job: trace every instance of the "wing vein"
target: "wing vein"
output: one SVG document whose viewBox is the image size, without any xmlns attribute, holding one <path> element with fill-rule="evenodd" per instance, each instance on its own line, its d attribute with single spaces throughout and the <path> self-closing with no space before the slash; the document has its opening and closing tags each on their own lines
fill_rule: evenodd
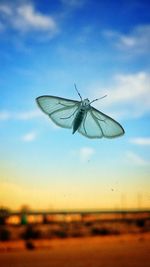
<svg viewBox="0 0 150 267">
<path fill-rule="evenodd" d="M 56 110 L 55 110 L 49 114 L 50 116 L 58 112 L 63 111 L 69 109 L 67 110 L 71 109 L 76 106 L 76 104 L 73 106 L 68 106 L 61 108 L 60 108 Z"/>
<path fill-rule="evenodd" d="M 86 113 L 83 120 L 83 127 L 86 134 L 87 136 L 87 132 L 85 127 L 85 123 L 87 115 L 87 111 Z"/>
<path fill-rule="evenodd" d="M 96 116 L 93 114 L 92 109 L 90 111 L 92 117 L 100 130 L 103 136 L 104 136 L 104 134 L 101 126 L 97 120 Z"/>
</svg>

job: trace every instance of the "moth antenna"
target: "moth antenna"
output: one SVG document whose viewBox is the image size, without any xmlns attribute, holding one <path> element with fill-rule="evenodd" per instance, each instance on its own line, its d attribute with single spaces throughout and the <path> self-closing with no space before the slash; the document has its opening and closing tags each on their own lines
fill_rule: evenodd
<svg viewBox="0 0 150 267">
<path fill-rule="evenodd" d="M 90 104 L 94 102 L 104 98 L 108 96 L 106 95 L 105 95 L 101 97 L 93 100 L 90 102 Z"/>
<path fill-rule="evenodd" d="M 82 98 L 77 88 L 75 83 L 74 82 L 75 89 L 77 92 L 82 102 Z"/>
</svg>

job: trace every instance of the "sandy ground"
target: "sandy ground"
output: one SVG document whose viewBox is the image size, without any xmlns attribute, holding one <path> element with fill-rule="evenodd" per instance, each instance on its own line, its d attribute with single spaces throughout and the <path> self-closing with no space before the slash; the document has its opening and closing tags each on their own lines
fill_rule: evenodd
<svg viewBox="0 0 150 267">
<path fill-rule="evenodd" d="M 150 267 L 150 234 L 142 234 L 138 235 L 134 235 L 98 237 L 79 238 L 65 239 L 61 240 L 59 239 L 48 241 L 36 241 L 35 245 L 37 249 L 33 250 L 26 250 L 24 247 L 24 243 L 20 242 L 16 243 L 10 243 L 0 244 L 0 267 L 7 267 L 52 267 Z"/>
</svg>

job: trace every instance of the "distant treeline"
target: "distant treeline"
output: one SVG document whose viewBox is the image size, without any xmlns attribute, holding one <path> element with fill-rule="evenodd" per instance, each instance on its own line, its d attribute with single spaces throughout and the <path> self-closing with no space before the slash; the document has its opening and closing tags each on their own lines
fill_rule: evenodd
<svg viewBox="0 0 150 267">
<path fill-rule="evenodd" d="M 1 207 L 0 212 L 0 225 L 17 225 L 38 224 L 46 224 L 56 222 L 75 222 L 104 221 L 118 221 L 122 220 L 133 221 L 137 220 L 137 221 L 142 219 L 145 220 L 149 220 L 150 218 L 150 211 L 145 210 L 139 211 L 135 210 L 127 211 L 46 211 L 48 212 L 42 211 L 36 211 L 24 210 L 16 212 L 13 212 L 7 209 Z"/>
<path fill-rule="evenodd" d="M 129 233 L 142 233 L 150 231 L 150 211 L 138 211 L 98 212 L 55 212 L 31 212 L 24 211 L 15 213 L 9 211 L 5 209 L 1 209 L 0 214 L 0 241 L 15 240 L 24 239 L 22 240 L 42 239 L 61 238 L 74 237 L 78 237 L 93 236 L 97 235 L 101 236 L 108 235 L 117 235 Z"/>
</svg>

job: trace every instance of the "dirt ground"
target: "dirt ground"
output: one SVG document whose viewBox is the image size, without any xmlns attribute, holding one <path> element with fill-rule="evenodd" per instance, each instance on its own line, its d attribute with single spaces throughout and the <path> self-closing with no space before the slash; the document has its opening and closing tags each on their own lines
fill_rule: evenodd
<svg viewBox="0 0 150 267">
<path fill-rule="evenodd" d="M 35 250 L 26 250 L 23 242 L 17 243 L 13 242 L 13 243 L 7 242 L 0 245 L 0 266 L 3 267 L 70 267 L 150 267 L 150 234 L 139 234 L 137 235 L 123 235 L 117 236 L 97 237 L 75 238 L 50 240 L 40 241 L 35 241 Z"/>
</svg>

